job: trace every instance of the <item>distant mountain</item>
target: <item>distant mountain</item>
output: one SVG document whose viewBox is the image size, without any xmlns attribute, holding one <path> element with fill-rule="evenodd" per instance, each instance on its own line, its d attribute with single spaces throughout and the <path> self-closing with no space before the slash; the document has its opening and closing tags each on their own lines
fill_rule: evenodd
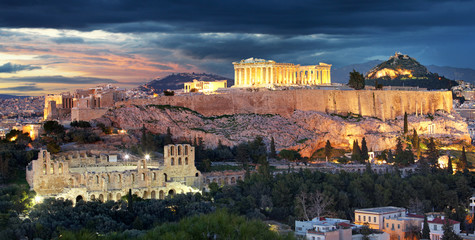
<svg viewBox="0 0 475 240">
<path fill-rule="evenodd" d="M 227 80 L 227 85 L 230 86 L 234 85 L 234 80 L 229 78 L 213 74 L 201 73 L 178 73 L 176 74 L 172 74 L 162 78 L 158 78 L 151 81 L 139 87 L 139 89 L 148 92 L 160 93 L 166 90 L 173 90 L 184 89 L 184 82 L 191 82 L 195 79 L 201 81 L 210 81 Z"/>
<path fill-rule="evenodd" d="M 387 80 L 387 79 L 414 78 L 429 77 L 430 73 L 428 69 L 417 61 L 416 59 L 406 55 L 400 53 L 396 53 L 396 54 L 390 57 L 389 60 L 383 62 L 379 64 L 366 73 L 365 76 L 366 79 L 379 79 L 383 78 Z"/>
<path fill-rule="evenodd" d="M 455 80 L 463 80 L 470 83 L 475 84 L 475 71 L 474 69 L 466 68 L 455 68 L 457 67 L 440 66 L 430 65 L 426 67 L 428 68 L 430 72 L 438 73 L 439 75 L 444 76 L 447 78 Z"/>
<path fill-rule="evenodd" d="M 4 99 L 19 98 L 26 98 L 30 96 L 20 96 L 12 95 L 4 94 L 0 94 L 0 99 Z"/>
</svg>

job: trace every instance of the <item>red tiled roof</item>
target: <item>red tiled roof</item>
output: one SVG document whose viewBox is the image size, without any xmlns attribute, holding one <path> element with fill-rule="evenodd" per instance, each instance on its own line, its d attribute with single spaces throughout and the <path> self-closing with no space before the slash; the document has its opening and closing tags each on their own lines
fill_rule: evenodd
<svg viewBox="0 0 475 240">
<path fill-rule="evenodd" d="M 422 218 L 423 220 L 424 216 L 424 215 L 411 214 L 407 214 L 407 217 L 420 218 Z"/>
<path fill-rule="evenodd" d="M 306 232 L 313 234 L 323 235 L 325 234 L 321 232 L 317 232 L 313 230 L 309 230 Z"/>
<path fill-rule="evenodd" d="M 343 227 L 345 227 L 349 228 L 353 226 L 352 224 L 344 223 L 346 222 L 343 222 L 336 224 Z"/>
<path fill-rule="evenodd" d="M 445 224 L 445 223 L 447 219 L 442 220 L 441 218 L 435 218 L 431 221 L 428 221 L 428 223 L 441 224 Z M 459 224 L 460 222 L 454 220 L 448 219 L 450 224 Z"/>
</svg>

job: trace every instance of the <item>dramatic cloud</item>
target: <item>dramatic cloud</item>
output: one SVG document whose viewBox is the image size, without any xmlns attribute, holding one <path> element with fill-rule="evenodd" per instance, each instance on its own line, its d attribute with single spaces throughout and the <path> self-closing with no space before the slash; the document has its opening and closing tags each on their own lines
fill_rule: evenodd
<svg viewBox="0 0 475 240">
<path fill-rule="evenodd" d="M 8 63 L 1 65 L 0 66 L 0 73 L 15 73 L 21 71 L 39 69 L 42 67 L 29 65 L 13 64 L 9 62 Z"/>
<path fill-rule="evenodd" d="M 118 82 L 115 80 L 102 78 L 88 77 L 83 77 L 79 76 L 75 77 L 55 76 L 39 76 L 37 77 L 20 77 L 4 78 L 0 78 L 0 82 L 8 82 L 12 83 L 13 82 L 36 83 L 51 83 L 70 84 L 74 85 L 81 84 L 91 84 L 114 83 Z"/>
<path fill-rule="evenodd" d="M 23 85 L 25 86 L 20 86 L 4 88 L 0 88 L 0 91 L 5 92 L 3 91 L 8 91 L 25 92 L 29 92 L 42 91 L 45 89 L 41 88 L 40 88 L 35 85 Z"/>
<path fill-rule="evenodd" d="M 75 37 L 59 37 L 57 38 L 52 38 L 52 41 L 59 44 L 68 43 L 84 43 L 84 39 L 83 38 Z"/>
</svg>

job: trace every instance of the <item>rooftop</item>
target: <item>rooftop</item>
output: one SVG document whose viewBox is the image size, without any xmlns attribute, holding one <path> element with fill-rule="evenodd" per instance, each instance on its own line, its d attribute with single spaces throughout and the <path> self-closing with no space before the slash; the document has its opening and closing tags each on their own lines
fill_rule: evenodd
<svg viewBox="0 0 475 240">
<path fill-rule="evenodd" d="M 384 214 L 398 212 L 404 212 L 407 210 L 404 208 L 402 208 L 390 206 L 387 206 L 385 207 L 367 208 L 363 209 L 359 209 L 355 210 L 355 213 L 358 212 L 362 213 L 361 212 L 377 214 Z"/>
</svg>

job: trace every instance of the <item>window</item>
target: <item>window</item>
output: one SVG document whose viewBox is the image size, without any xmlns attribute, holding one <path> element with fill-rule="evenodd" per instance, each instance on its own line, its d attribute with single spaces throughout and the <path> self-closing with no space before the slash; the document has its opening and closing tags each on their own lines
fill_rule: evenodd
<svg viewBox="0 0 475 240">
<path fill-rule="evenodd" d="M 391 229 L 394 230 L 395 229 L 394 224 L 393 222 L 392 227 Z"/>
<path fill-rule="evenodd" d="M 58 173 L 61 174 L 62 174 L 62 168 L 63 164 L 61 163 L 59 163 L 58 168 Z"/>
<path fill-rule="evenodd" d="M 377 222 L 376 219 L 376 217 L 373 218 L 375 224 Z"/>
<path fill-rule="evenodd" d="M 297 230 L 301 231 L 303 229 L 300 227 L 298 227 Z"/>
<path fill-rule="evenodd" d="M 178 159 L 178 165 L 182 165 L 182 161 L 180 156 Z"/>
<path fill-rule="evenodd" d="M 400 229 L 400 224 L 396 225 L 398 226 L 398 229 Z"/>
<path fill-rule="evenodd" d="M 361 215 L 358 215 L 358 221 L 361 221 Z"/>
<path fill-rule="evenodd" d="M 389 224 L 387 222 L 386 227 L 387 228 L 389 228 Z"/>
<path fill-rule="evenodd" d="M 174 163 L 174 158 L 171 158 L 171 164 L 173 167 Z"/>
<path fill-rule="evenodd" d="M 96 184 L 99 184 L 99 176 L 96 175 Z"/>
<path fill-rule="evenodd" d="M 153 180 L 156 180 L 156 173 L 153 173 L 152 176 L 153 176 Z"/>
<path fill-rule="evenodd" d="M 363 221 L 366 222 L 366 216 L 363 216 Z"/>
<path fill-rule="evenodd" d="M 119 174 L 117 178 L 117 183 L 120 183 L 121 181 L 121 175 Z"/>
<path fill-rule="evenodd" d="M 185 165 L 188 165 L 188 158 L 186 156 L 185 161 Z"/>
<path fill-rule="evenodd" d="M 434 230 L 437 230 L 437 225 L 434 224 Z"/>
<path fill-rule="evenodd" d="M 188 146 L 185 146 L 185 155 L 188 155 Z"/>
</svg>

